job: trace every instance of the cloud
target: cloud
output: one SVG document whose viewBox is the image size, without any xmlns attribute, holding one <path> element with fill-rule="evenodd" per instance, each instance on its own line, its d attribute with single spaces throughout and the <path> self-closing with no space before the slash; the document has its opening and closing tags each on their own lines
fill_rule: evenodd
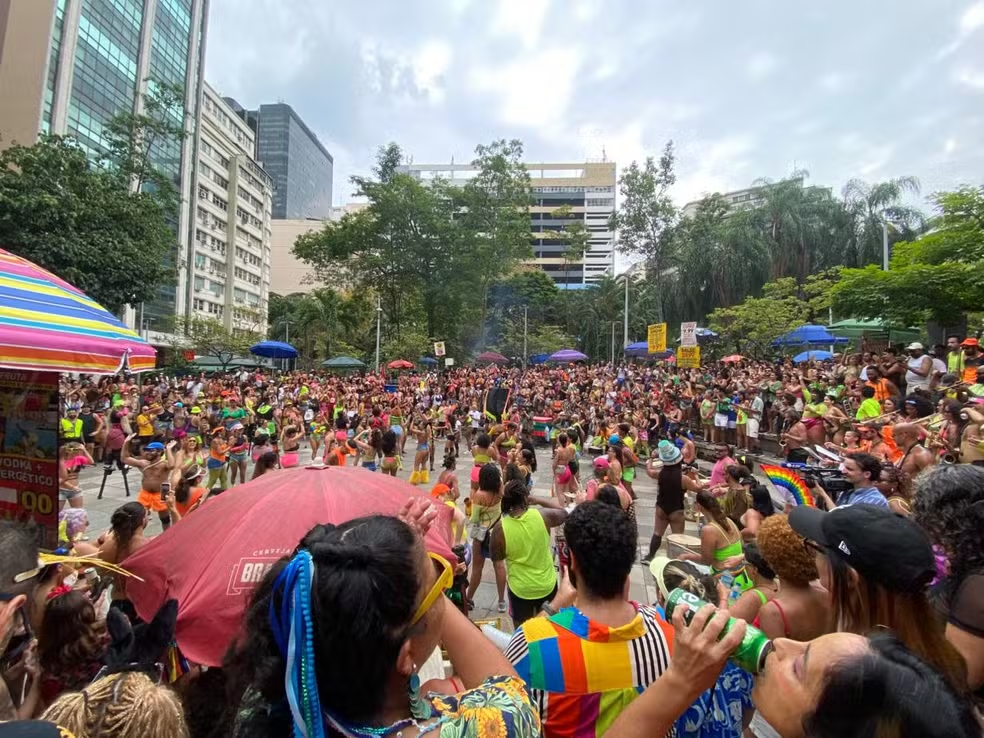
<svg viewBox="0 0 984 738">
<path fill-rule="evenodd" d="M 495 106 L 497 118 L 504 124 L 532 128 L 546 128 L 563 118 L 569 106 L 578 69 L 579 54 L 572 49 L 555 48 L 534 53 L 510 63 L 485 69 L 473 69 L 470 81 L 476 90 L 489 93 L 498 102 Z"/>
<path fill-rule="evenodd" d="M 916 175 L 928 193 L 964 182 L 981 184 L 984 160 L 981 47 L 984 1 L 893 0 L 890 18 L 881 4 L 830 0 L 822 7 L 800 3 L 690 4 L 661 0 L 642 4 L 628 0 L 376 0 L 360 3 L 312 3 L 308 0 L 211 0 L 206 76 L 216 89 L 248 106 L 281 100 L 291 104 L 334 154 L 336 203 L 349 200 L 348 175 L 368 173 L 377 147 L 394 140 L 417 162 L 470 161 L 475 145 L 501 138 L 521 138 L 529 161 L 574 161 L 606 155 L 621 166 L 659 152 L 670 138 L 678 145 L 676 197 L 682 201 L 709 191 L 743 188 L 762 177 L 777 179 L 799 166 L 810 170 L 812 182 L 839 190 L 847 178 Z M 950 45 L 944 64 L 936 59 Z"/>
<path fill-rule="evenodd" d="M 778 61 L 774 56 L 767 52 L 758 52 L 748 60 L 746 67 L 746 71 L 749 77 L 755 80 L 762 79 L 772 74 L 778 66 Z"/>
<path fill-rule="evenodd" d="M 984 91 L 984 70 L 974 69 L 963 67 L 954 71 L 953 78 L 958 84 L 965 86 L 977 91 Z"/>
<path fill-rule="evenodd" d="M 527 49 L 531 49 L 538 43 L 546 16 L 551 4 L 550 0 L 498 0 L 496 13 L 492 26 L 494 31 L 517 37 Z"/>
</svg>

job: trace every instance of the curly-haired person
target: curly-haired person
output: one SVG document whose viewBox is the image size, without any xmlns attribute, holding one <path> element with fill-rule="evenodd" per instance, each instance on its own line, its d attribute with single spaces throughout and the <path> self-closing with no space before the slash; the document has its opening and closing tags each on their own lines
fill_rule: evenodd
<svg viewBox="0 0 984 738">
<path fill-rule="evenodd" d="M 758 532 L 757 545 L 763 558 L 779 579 L 781 585 L 777 595 L 762 606 L 754 622 L 769 638 L 785 637 L 807 642 L 828 632 L 830 613 L 829 599 L 824 591 L 812 584 L 818 577 L 814 554 L 805 546 L 804 539 L 791 528 L 786 516 L 775 515 L 763 520 Z"/>
<path fill-rule="evenodd" d="M 63 692 L 80 690 L 90 683 L 102 666 L 102 659 L 111 644 L 105 622 L 98 619 L 93 605 L 86 595 L 80 592 L 71 591 L 56 595 L 46 604 L 39 636 L 39 656 L 42 669 L 42 699 L 45 704 L 49 704 Z"/>
<path fill-rule="evenodd" d="M 543 606 L 545 617 L 532 618 L 516 631 L 506 653 L 540 709 L 544 737 L 594 734 L 596 726 L 607 726 L 646 687 L 655 681 L 669 666 L 672 626 L 663 621 L 656 609 L 626 600 L 627 581 L 637 558 L 638 535 L 635 523 L 618 507 L 596 500 L 582 503 L 571 512 L 563 527 L 571 558 L 569 579 L 575 590 L 563 587 L 550 605 Z M 610 664 L 622 664 L 625 668 L 611 669 Z"/>
<path fill-rule="evenodd" d="M 960 653 L 966 662 L 968 687 L 979 694 L 984 686 L 984 543 L 981 532 L 984 528 L 984 469 L 967 464 L 937 466 L 919 477 L 913 504 L 914 518 L 929 534 L 934 543 L 943 551 L 948 560 L 948 574 L 934 589 L 935 600 L 947 616 L 946 637 Z"/>
</svg>

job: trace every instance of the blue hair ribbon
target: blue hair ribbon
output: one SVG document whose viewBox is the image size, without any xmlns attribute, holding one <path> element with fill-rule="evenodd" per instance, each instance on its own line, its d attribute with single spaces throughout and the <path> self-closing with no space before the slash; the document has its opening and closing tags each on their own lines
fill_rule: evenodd
<svg viewBox="0 0 984 738">
<path fill-rule="evenodd" d="M 316 677 L 314 651 L 314 630 L 311 605 L 311 593 L 313 577 L 313 563 L 310 553 L 302 550 L 295 555 L 275 579 L 269 614 L 271 629 L 278 648 L 286 663 L 285 676 L 285 690 L 293 721 L 295 738 L 324 738 L 325 732 Z M 275 604 L 277 590 L 282 593 L 279 611 Z"/>
</svg>

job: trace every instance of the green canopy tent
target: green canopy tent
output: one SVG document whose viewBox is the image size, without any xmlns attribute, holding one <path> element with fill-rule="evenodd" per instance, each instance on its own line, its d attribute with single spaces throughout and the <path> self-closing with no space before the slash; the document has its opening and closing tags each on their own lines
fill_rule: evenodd
<svg viewBox="0 0 984 738">
<path fill-rule="evenodd" d="M 886 341 L 890 344 L 906 344 L 920 340 L 921 334 L 920 329 L 910 328 L 901 328 L 888 326 L 882 320 L 869 320 L 847 319 L 828 325 L 829 330 L 843 336 L 850 338 L 854 344 L 859 343 L 861 338 L 866 337 L 871 340 Z"/>
<path fill-rule="evenodd" d="M 273 368 L 271 361 L 260 358 L 238 358 L 230 360 L 224 367 L 226 371 L 238 369 L 264 369 L 269 370 Z M 223 370 L 223 364 L 219 358 L 214 356 L 206 356 L 202 355 L 195 358 L 191 363 L 193 367 L 207 371 L 218 371 Z"/>
<path fill-rule="evenodd" d="M 365 364 L 361 361 L 352 357 L 343 356 L 339 356 L 322 362 L 321 366 L 326 369 L 339 370 L 355 370 L 365 368 Z"/>
</svg>

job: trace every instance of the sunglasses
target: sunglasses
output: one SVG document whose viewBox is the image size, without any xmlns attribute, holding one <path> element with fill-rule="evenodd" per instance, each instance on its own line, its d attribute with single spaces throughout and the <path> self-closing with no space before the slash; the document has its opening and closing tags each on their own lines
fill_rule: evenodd
<svg viewBox="0 0 984 738">
<path fill-rule="evenodd" d="M 428 557 L 440 567 L 440 572 L 435 582 L 419 606 L 411 619 L 410 626 L 412 627 L 418 623 L 446 590 L 452 586 L 454 578 L 454 571 L 452 566 L 446 559 L 435 553 L 428 552 Z"/>
</svg>

